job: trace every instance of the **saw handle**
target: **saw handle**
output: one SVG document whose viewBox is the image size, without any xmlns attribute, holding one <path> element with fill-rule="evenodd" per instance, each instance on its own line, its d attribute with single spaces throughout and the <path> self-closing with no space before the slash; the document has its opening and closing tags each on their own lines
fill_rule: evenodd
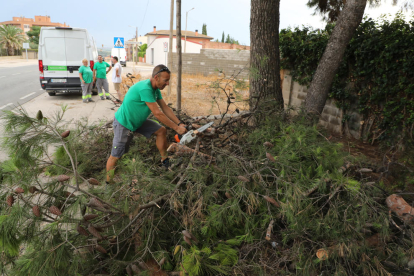
<svg viewBox="0 0 414 276">
<path fill-rule="evenodd" d="M 182 135 L 178 134 L 177 133 L 174 137 L 176 142 L 179 143 L 182 137 Z"/>
<path fill-rule="evenodd" d="M 174 137 L 175 141 L 178 143 L 179 143 L 181 139 L 183 136 L 184 135 L 176 134 Z M 183 126 L 187 129 L 187 132 L 190 128 L 189 125 L 188 125 Z"/>
</svg>

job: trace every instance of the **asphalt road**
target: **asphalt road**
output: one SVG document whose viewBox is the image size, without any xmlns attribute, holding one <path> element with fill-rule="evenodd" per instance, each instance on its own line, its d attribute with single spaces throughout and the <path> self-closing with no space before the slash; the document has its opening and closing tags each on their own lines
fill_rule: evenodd
<svg viewBox="0 0 414 276">
<path fill-rule="evenodd" d="M 12 67 L 0 67 L 0 110 L 13 109 L 16 105 L 21 105 L 45 92 L 41 87 L 39 81 L 39 73 L 37 65 L 22 65 L 24 66 Z"/>
</svg>

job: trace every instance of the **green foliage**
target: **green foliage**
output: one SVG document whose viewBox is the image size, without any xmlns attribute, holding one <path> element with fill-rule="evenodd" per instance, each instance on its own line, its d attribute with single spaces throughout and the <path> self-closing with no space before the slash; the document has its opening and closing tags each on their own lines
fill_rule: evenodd
<svg viewBox="0 0 414 276">
<path fill-rule="evenodd" d="M 41 27 L 37 26 L 32 26 L 30 30 L 31 31 L 26 32 L 26 34 L 29 38 L 29 42 L 31 43 L 31 48 L 34 49 L 36 48 L 37 50 L 37 47 L 32 47 L 32 45 L 37 45 L 39 44 L 39 40 L 40 32 Z"/>
<path fill-rule="evenodd" d="M 395 18 L 391 21 L 384 17 L 376 21 L 367 18 L 360 24 L 346 51 L 344 59 L 338 71 L 329 96 L 335 99 L 339 105 L 346 112 L 354 105 L 363 116 L 365 120 L 374 118 L 376 125 L 371 129 L 375 132 L 381 133 L 379 139 L 387 139 L 394 138 L 398 135 L 413 135 L 414 115 L 414 70 L 412 70 L 414 58 L 412 45 L 414 41 L 414 21 L 407 22 L 402 14 L 397 14 Z M 325 30 L 312 30 L 308 27 L 282 30 L 280 36 L 281 68 L 290 69 L 293 78 L 303 85 L 309 85 L 329 38 L 333 25 L 327 25 Z M 344 118 L 349 119 L 349 115 Z"/>
<path fill-rule="evenodd" d="M 239 45 L 239 42 L 232 37 L 228 34 L 226 39 L 225 42 L 226 43 L 234 44 Z M 224 36 L 224 31 L 223 34 Z"/>
<path fill-rule="evenodd" d="M 204 22 L 202 28 L 202 33 L 203 35 L 207 35 L 207 26 Z"/>
<path fill-rule="evenodd" d="M 143 59 L 144 55 L 145 57 L 147 46 L 146 42 L 145 44 L 141 45 L 139 49 L 138 56 L 138 57 L 142 57 Z"/>
<path fill-rule="evenodd" d="M 1 264 L 12 275 L 89 275 L 107 272 L 113 275 L 126 275 L 125 266 L 153 260 L 157 262 L 164 258 L 163 271 L 185 271 L 190 275 L 289 275 L 288 263 L 294 267 L 297 275 L 340 275 L 350 271 L 357 275 L 384 275 L 391 272 L 379 264 L 385 261 L 404 265 L 411 254 L 411 242 L 389 239 L 393 235 L 405 235 L 390 227 L 388 213 L 381 190 L 337 171 L 347 161 L 352 160 L 342 149 L 342 145 L 327 141 L 317 128 L 300 115 L 292 119 L 285 114 L 265 113 L 265 118 L 253 127 L 235 124 L 230 128 L 238 134 L 227 147 L 206 143 L 216 159 L 215 165 L 199 159 L 190 162 L 185 158 L 172 160 L 175 166 L 170 172 L 158 169 L 159 157 L 154 141 L 136 137 L 128 153 L 119 161 L 113 185 L 87 187 L 82 183 L 82 189 L 88 189 L 88 194 L 79 189 L 74 198 L 65 198 L 64 193 L 70 185 L 76 185 L 74 176 L 66 184 L 45 176 L 45 171 L 50 175 L 64 173 L 72 176 L 73 168 L 69 156 L 74 157 L 79 180 L 91 177 L 104 181 L 104 165 L 110 151 L 112 132 L 101 125 L 89 125 L 83 120 L 74 123 L 70 136 L 62 140 L 59 134 L 69 123 L 62 120 L 63 112 L 37 120 L 22 110 L 5 113 L 4 118 L 8 147 L 14 158 L 2 164 L 3 188 L 0 192 L 0 233 L 9 233 L 0 239 L 7 256 L 1 256 Z M 372 230 L 384 240 L 390 240 L 379 250 L 365 246 L 364 225 L 372 225 Z M 86 227 L 87 223 L 101 225 L 103 240 L 82 236 L 74 229 L 80 224 Z M 117 209 L 98 210 L 88 203 L 91 197 L 99 197 Z M 5 204 L 6 198 L 19 183 L 27 192 L 14 197 L 16 201 L 12 208 Z M 333 248 L 328 261 L 321 261 L 315 257 L 315 252 L 322 248 Z M 51 205 L 63 207 L 61 216 L 53 217 L 47 211 Z M 31 208 L 34 203 L 39 204 L 43 215 L 39 218 L 34 216 Z M 182 230 L 186 230 L 195 237 L 190 245 L 184 241 Z M 86 223 L 82 216 L 85 212 L 99 215 L 97 219 Z M 35 185 L 42 191 L 34 195 L 27 191 L 29 185 Z M 274 223 L 269 241 L 264 238 L 270 221 Z M 107 249 L 107 255 L 92 249 L 98 244 Z M 52 144 L 56 152 L 49 157 L 48 148 Z M 268 202 L 267 196 L 277 201 L 278 207 Z M 263 147 L 265 141 L 273 143 L 274 147 Z M 157 206 L 142 207 L 156 200 Z M 21 252 L 16 251 L 22 243 L 26 249 Z M 406 228 L 406 239 L 413 232 Z M 111 227 L 103 227 L 109 221 Z"/>
<path fill-rule="evenodd" d="M 223 30 L 221 42 L 224 43 L 225 41 L 225 35 Z"/>
<path fill-rule="evenodd" d="M 0 28 L 0 47 L 5 48 L 8 50 L 8 55 L 14 55 L 14 51 L 15 49 L 19 49 L 22 47 L 22 43 L 27 40 L 22 30 L 12 25 L 1 25 Z"/>
</svg>

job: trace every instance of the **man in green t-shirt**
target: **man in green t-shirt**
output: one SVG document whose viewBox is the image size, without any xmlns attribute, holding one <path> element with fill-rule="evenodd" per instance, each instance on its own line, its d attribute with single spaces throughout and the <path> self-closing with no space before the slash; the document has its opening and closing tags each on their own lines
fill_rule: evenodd
<svg viewBox="0 0 414 276">
<path fill-rule="evenodd" d="M 105 100 L 105 98 L 102 91 L 102 86 L 105 91 L 105 95 L 107 100 L 110 100 L 109 87 L 108 82 L 106 76 L 111 70 L 112 68 L 109 64 L 104 61 L 103 62 L 103 58 L 100 54 L 98 57 L 98 62 L 94 64 L 93 71 L 93 78 L 95 83 L 96 81 L 96 86 L 98 89 L 98 93 L 101 99 L 101 100 Z M 106 69 L 108 66 L 110 70 L 106 71 Z"/>
<path fill-rule="evenodd" d="M 122 104 L 116 113 L 113 125 L 114 135 L 112 151 L 107 163 L 107 182 L 112 181 L 114 170 L 118 160 L 127 152 L 134 133 L 139 133 L 150 139 L 153 133 L 156 137 L 156 145 L 161 155 L 161 165 L 167 169 L 169 165 L 169 160 L 167 154 L 168 143 L 166 134 L 167 134 L 166 128 L 151 120 L 147 119 L 152 112 L 157 119 L 159 121 L 166 126 L 171 128 L 179 134 L 183 134 L 187 131 L 183 124 L 175 115 L 162 98 L 160 90 L 162 90 L 169 84 L 170 76 L 170 70 L 164 65 L 159 65 L 154 68 L 151 79 L 141 81 L 133 85 L 125 96 Z"/>
</svg>

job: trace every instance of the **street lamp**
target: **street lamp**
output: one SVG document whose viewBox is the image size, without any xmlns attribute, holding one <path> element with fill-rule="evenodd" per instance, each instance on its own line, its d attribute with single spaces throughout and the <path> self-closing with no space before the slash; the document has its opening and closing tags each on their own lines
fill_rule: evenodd
<svg viewBox="0 0 414 276">
<path fill-rule="evenodd" d="M 187 29 L 187 25 L 188 13 L 192 10 L 194 10 L 194 8 L 190 9 L 190 10 L 186 12 L 186 21 L 185 36 L 185 40 L 184 49 L 184 53 L 186 53 L 186 43 Z"/>
<path fill-rule="evenodd" d="M 135 64 L 137 64 L 138 58 L 138 27 L 135 27 L 136 29 L 136 58 L 137 58 L 135 62 Z M 128 27 L 133 27 L 133 26 L 128 25 L 130 26 Z M 134 46 L 133 49 L 135 48 Z M 133 58 L 134 60 L 134 57 Z"/>
</svg>

